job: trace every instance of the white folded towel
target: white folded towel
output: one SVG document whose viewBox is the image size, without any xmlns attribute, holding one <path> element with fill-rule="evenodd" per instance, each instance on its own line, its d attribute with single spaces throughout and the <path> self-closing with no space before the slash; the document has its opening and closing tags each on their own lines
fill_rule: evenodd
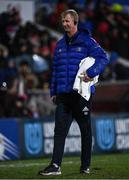
<svg viewBox="0 0 129 180">
<path fill-rule="evenodd" d="M 93 78 L 93 80 L 88 82 L 84 82 L 81 77 L 82 77 L 81 73 L 87 72 L 85 71 L 95 63 L 95 59 L 91 57 L 87 57 L 83 59 L 82 59 L 79 65 L 79 69 L 76 76 L 73 87 L 74 91 L 75 90 L 84 98 L 88 101 L 90 99 L 91 93 L 91 86 L 98 82 L 99 75 Z"/>
</svg>

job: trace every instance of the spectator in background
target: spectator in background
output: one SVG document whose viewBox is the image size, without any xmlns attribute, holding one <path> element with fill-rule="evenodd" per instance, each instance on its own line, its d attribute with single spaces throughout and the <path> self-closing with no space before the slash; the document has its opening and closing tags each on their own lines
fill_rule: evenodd
<svg viewBox="0 0 129 180">
<path fill-rule="evenodd" d="M 15 77 L 11 76 L 10 78 L 9 76 L 6 82 L 6 86 L 1 89 L 0 90 L 0 117 L 29 117 L 31 112 L 30 113 L 28 108 L 27 110 L 26 103 L 26 99 L 23 98 L 19 96 L 17 91 L 18 83 L 18 79 Z"/>
<path fill-rule="evenodd" d="M 89 34 L 85 27 L 81 29 L 78 29 L 78 15 L 76 11 L 72 9 L 68 9 L 61 14 L 62 25 L 65 31 L 65 34 L 62 39 L 58 41 L 55 51 L 53 65 L 51 85 L 51 97 L 52 101 L 57 103 L 55 118 L 54 143 L 53 153 L 52 160 L 49 166 L 39 172 L 40 175 L 58 175 L 62 173 L 60 168 L 62 160 L 64 149 L 65 141 L 68 131 L 73 120 L 75 118 L 79 126 L 81 134 L 81 162 L 80 173 L 89 174 L 90 172 L 91 151 L 92 141 L 91 122 L 90 118 L 91 104 L 91 100 L 94 89 L 94 85 L 90 87 L 90 98 L 87 100 L 83 97 L 76 91 L 73 90 L 73 86 L 75 78 L 79 68 L 79 64 L 81 60 L 87 57 L 92 57 L 95 59 L 95 63 L 86 71 L 83 72 L 83 81 L 87 82 L 92 81 L 92 77 L 93 78 L 101 73 L 109 62 L 106 55 L 104 51 Z"/>
<path fill-rule="evenodd" d="M 0 87 L 2 87 L 2 85 L 4 82 L 5 84 L 9 76 L 10 77 L 16 77 L 17 75 L 17 71 L 15 63 L 15 59 L 14 61 L 13 57 L 9 57 L 9 53 L 7 48 L 4 46 L 0 44 Z"/>
<path fill-rule="evenodd" d="M 38 80 L 36 76 L 32 71 L 30 64 L 28 63 L 29 62 L 23 59 L 20 63 L 18 69 L 19 74 L 18 83 L 18 92 L 19 96 L 20 96 L 26 99 L 27 97 L 27 89 L 36 89 L 38 86 Z"/>
</svg>

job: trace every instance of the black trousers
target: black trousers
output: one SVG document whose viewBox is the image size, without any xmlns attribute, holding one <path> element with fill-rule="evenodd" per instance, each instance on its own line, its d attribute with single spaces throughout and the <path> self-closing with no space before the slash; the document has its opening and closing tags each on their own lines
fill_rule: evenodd
<svg viewBox="0 0 129 180">
<path fill-rule="evenodd" d="M 52 159 L 52 163 L 56 163 L 57 165 L 61 166 L 62 159 L 64 151 L 65 140 L 69 130 L 71 124 L 74 118 L 76 120 L 79 126 L 81 134 L 81 168 L 85 168 L 84 169 L 90 166 L 91 156 L 92 136 L 91 129 L 90 110 L 91 99 L 88 101 L 87 101 L 76 92 L 73 93 L 63 94 L 57 96 L 57 106 L 55 116 L 55 120 L 54 139 L 54 146 Z"/>
</svg>

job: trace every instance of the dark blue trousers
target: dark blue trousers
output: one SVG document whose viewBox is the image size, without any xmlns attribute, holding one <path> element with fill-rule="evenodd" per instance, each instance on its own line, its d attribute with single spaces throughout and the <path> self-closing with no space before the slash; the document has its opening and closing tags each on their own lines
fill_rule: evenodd
<svg viewBox="0 0 129 180">
<path fill-rule="evenodd" d="M 88 101 L 87 101 L 76 92 L 73 93 L 63 94 L 57 96 L 57 106 L 55 116 L 55 120 L 54 139 L 54 146 L 52 159 L 52 163 L 55 163 L 61 166 L 62 159 L 64 151 L 65 140 L 69 130 L 71 124 L 74 118 L 76 120 L 79 126 L 81 134 L 81 168 L 85 169 L 86 168 L 90 166 L 91 156 L 92 136 L 91 129 L 90 110 L 91 99 Z"/>
</svg>

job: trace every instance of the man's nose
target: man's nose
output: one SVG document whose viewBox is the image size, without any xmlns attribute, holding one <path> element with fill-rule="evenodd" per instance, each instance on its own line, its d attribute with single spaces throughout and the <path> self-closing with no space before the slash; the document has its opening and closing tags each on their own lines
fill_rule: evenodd
<svg viewBox="0 0 129 180">
<path fill-rule="evenodd" d="M 63 22 L 63 26 L 66 26 L 66 22 Z"/>
</svg>

